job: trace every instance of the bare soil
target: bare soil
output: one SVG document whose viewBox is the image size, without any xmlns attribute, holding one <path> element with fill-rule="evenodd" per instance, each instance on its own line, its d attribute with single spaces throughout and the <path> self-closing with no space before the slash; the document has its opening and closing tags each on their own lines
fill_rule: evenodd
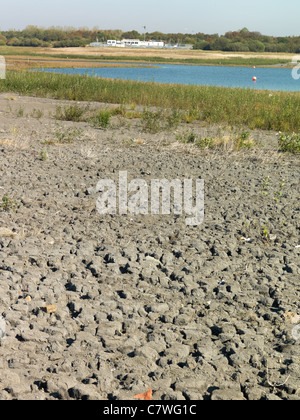
<svg viewBox="0 0 300 420">
<path fill-rule="evenodd" d="M 295 334 L 295 321 L 300 313 L 299 258 L 300 254 L 299 157 L 278 154 L 276 132 L 253 131 L 248 134 L 261 145 L 256 149 L 242 152 L 201 150 L 192 144 L 184 144 L 180 141 L 191 129 L 200 137 L 233 136 L 240 128 L 194 124 L 152 134 L 144 132 L 140 120 L 114 116 L 108 129 L 96 129 L 88 122 L 55 121 L 56 106 L 66 106 L 68 102 L 0 94 L 0 400 L 65 400 L 102 399 L 129 400 L 151 387 L 154 400 L 300 400 L 300 341 Z M 199 227 L 186 226 L 185 216 L 100 215 L 95 208 L 98 197 L 96 186 L 100 179 L 118 179 L 118 172 L 128 171 L 129 180 L 139 178 L 150 184 L 152 179 L 205 179 L 205 222 Z M 90 109 L 102 108 L 103 104 L 89 104 Z"/>
</svg>

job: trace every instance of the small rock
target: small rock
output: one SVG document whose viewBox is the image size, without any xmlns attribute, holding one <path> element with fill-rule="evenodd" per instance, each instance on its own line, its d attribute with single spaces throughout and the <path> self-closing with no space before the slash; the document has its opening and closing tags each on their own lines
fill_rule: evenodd
<svg viewBox="0 0 300 420">
<path fill-rule="evenodd" d="M 211 398 L 212 401 L 245 401 L 244 395 L 240 392 L 235 390 L 229 389 L 219 389 L 213 391 Z"/>
<path fill-rule="evenodd" d="M 70 397 L 76 400 L 100 400 L 102 399 L 95 386 L 91 385 L 88 385 L 80 384 L 76 386 L 70 389 L 69 388 L 69 393 Z"/>
<path fill-rule="evenodd" d="M 151 360 L 156 360 L 159 358 L 158 353 L 155 349 L 148 345 L 146 345 L 144 346 L 139 348 L 135 350 L 134 354 L 136 355 L 134 356 L 141 356 Z"/>
<path fill-rule="evenodd" d="M 192 377 L 188 377 L 177 380 L 175 384 L 175 391 L 186 392 L 187 390 L 191 390 L 203 393 L 205 392 L 208 386 L 206 381 L 203 379 Z"/>
<path fill-rule="evenodd" d="M 293 312 L 286 312 L 284 315 L 285 320 L 290 323 L 294 324 L 298 324 L 300 321 L 300 315 L 297 314 Z"/>
<path fill-rule="evenodd" d="M 9 229 L 2 227 L 0 227 L 0 237 L 6 237 L 13 238 L 17 236 L 18 235 Z"/>
<path fill-rule="evenodd" d="M 46 305 L 48 306 L 41 307 L 39 308 L 43 311 L 49 314 L 56 313 L 57 311 L 57 306 L 55 305 Z"/>
</svg>

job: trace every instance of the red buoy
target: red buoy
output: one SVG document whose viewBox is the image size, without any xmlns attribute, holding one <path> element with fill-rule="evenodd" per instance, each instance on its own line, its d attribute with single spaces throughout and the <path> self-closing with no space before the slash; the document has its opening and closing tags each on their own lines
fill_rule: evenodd
<svg viewBox="0 0 300 420">
<path fill-rule="evenodd" d="M 256 82 L 257 81 L 257 77 L 253 77 L 253 81 Z"/>
</svg>

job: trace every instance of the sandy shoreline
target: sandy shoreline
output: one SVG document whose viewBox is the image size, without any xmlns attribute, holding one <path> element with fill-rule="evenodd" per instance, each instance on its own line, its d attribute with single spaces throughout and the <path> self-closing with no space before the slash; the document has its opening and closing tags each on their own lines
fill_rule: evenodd
<svg viewBox="0 0 300 420">
<path fill-rule="evenodd" d="M 44 49 L 45 53 L 71 55 L 75 54 L 86 55 L 106 55 L 110 56 L 114 55 L 116 56 L 125 55 L 129 57 L 155 57 L 160 56 L 166 58 L 180 59 L 191 58 L 202 59 L 200 58 L 211 59 L 238 58 L 236 57 L 245 58 L 258 58 L 281 59 L 292 60 L 295 54 L 285 53 L 241 53 L 219 52 L 213 51 L 191 50 L 169 50 L 155 49 L 151 50 L 147 49 L 117 48 L 108 48 L 110 47 L 101 48 L 91 47 L 83 48 L 77 47 L 71 48 L 50 48 Z"/>
<path fill-rule="evenodd" d="M 162 63 L 170 59 L 175 65 L 177 60 L 177 64 L 198 65 L 212 65 L 209 60 L 214 60 L 213 65 L 220 66 L 247 66 L 252 64 L 236 63 L 231 64 L 230 59 L 246 59 L 251 60 L 262 59 L 261 64 L 257 65 L 258 67 L 293 68 L 296 55 L 288 53 L 240 53 L 194 50 L 143 49 L 125 48 L 116 48 L 104 47 L 100 48 L 92 47 L 70 47 L 68 48 L 46 48 L 28 49 L 24 48 L 22 55 L 16 47 L 16 55 L 10 54 L 6 56 L 8 68 L 17 70 L 37 67 L 39 68 L 44 67 L 51 68 L 58 67 L 62 68 L 79 67 L 104 67 L 112 65 L 105 63 L 99 63 L 95 62 L 95 57 L 99 56 L 99 60 L 104 60 L 108 58 L 116 63 L 112 66 L 125 66 L 120 62 L 120 57 L 127 62 L 129 66 L 135 66 L 137 60 L 143 62 L 147 65 L 151 59 L 158 63 L 160 57 Z M 289 62 L 276 64 L 265 64 L 263 60 L 289 60 Z M 185 62 L 185 60 L 203 60 L 204 62 L 196 63 Z M 71 57 L 76 55 L 83 58 L 79 60 Z M 65 57 L 65 59 L 60 58 L 56 59 L 56 55 Z M 54 56 L 45 58 L 44 54 Z M 89 56 L 93 57 L 93 61 L 89 60 Z M 25 54 L 27 50 L 29 55 Z M 86 55 L 87 59 L 83 60 Z"/>
<path fill-rule="evenodd" d="M 5 337 L 0 340 L 0 400 L 21 399 L 51 400 L 64 399 L 129 400 L 151 386 L 154 400 L 262 400 L 300 400 L 300 341 L 295 338 L 292 313 L 300 315 L 299 250 L 299 157 L 277 154 L 277 138 L 275 132 L 250 131 L 250 136 L 260 144 L 260 149 L 235 153 L 201 151 L 193 145 L 181 143 L 178 139 L 190 129 L 202 137 L 234 135 L 233 127 L 198 124 L 182 125 L 174 130 L 150 134 L 143 131 L 140 120 L 114 117 L 108 130 L 96 129 L 88 123 L 56 121 L 53 117 L 57 107 L 69 105 L 67 101 L 20 97 L 14 94 L 0 94 L 0 201 L 5 196 L 11 199 L 0 210 L 0 318 L 5 325 Z M 142 179 L 149 183 L 154 179 L 205 179 L 205 222 L 199 227 L 186 226 L 184 217 L 147 215 L 118 215 L 101 216 L 96 210 L 97 194 L 94 189 L 101 178 L 117 179 L 119 172 L 127 170 L 130 179 Z M 57 133 L 73 136 L 71 144 L 59 144 Z M 40 309 L 49 305 L 57 308 L 51 313 Z M 92 109 L 104 108 L 103 104 L 89 104 Z"/>
</svg>

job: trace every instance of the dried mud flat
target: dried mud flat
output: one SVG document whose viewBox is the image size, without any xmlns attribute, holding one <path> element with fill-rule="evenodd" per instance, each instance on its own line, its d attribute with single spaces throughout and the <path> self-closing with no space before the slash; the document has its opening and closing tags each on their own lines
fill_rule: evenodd
<svg viewBox="0 0 300 420">
<path fill-rule="evenodd" d="M 276 133 L 252 132 L 252 136 L 261 142 L 263 149 L 234 153 L 201 151 L 195 147 L 178 142 L 179 134 L 191 129 L 205 137 L 225 133 L 228 128 L 193 125 L 151 135 L 142 131 L 140 121 L 114 117 L 111 127 L 105 130 L 94 129 L 90 124 L 58 121 L 53 118 L 58 101 L 0 94 L 0 198 L 7 197 L 0 203 L 0 399 L 34 399 L 38 400 L 75 399 L 129 400 L 151 386 L 154 400 L 261 400 L 300 400 L 300 341 L 294 333 L 300 312 L 299 257 L 299 157 L 283 156 L 276 152 Z M 101 216 L 96 210 L 97 195 L 95 188 L 98 181 L 105 178 L 117 179 L 119 171 L 128 171 L 129 179 L 205 179 L 205 222 L 199 227 L 186 227 L 185 216 Z M 70 144 L 52 144 L 57 134 L 75 128 L 81 130 Z"/>
</svg>

